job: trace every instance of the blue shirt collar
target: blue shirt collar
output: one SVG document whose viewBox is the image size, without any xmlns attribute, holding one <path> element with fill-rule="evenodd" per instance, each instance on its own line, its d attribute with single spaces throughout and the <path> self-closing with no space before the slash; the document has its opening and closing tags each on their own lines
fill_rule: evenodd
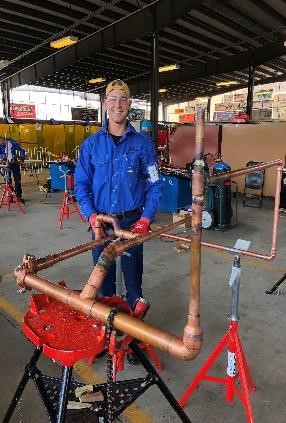
<svg viewBox="0 0 286 423">
<path fill-rule="evenodd" d="M 122 134 L 122 138 L 126 138 L 124 137 L 129 133 L 137 133 L 135 129 L 127 119 L 127 126 L 125 131 L 123 135 Z M 100 130 L 100 132 L 107 134 L 108 132 L 108 125 L 109 121 L 108 118 Z"/>
</svg>

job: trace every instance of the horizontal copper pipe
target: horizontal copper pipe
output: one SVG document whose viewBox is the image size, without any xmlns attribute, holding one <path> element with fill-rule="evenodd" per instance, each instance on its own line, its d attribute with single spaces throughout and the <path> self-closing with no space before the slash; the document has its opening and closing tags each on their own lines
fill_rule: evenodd
<svg viewBox="0 0 286 423">
<path fill-rule="evenodd" d="M 209 181 L 210 183 L 214 183 L 218 181 L 226 179 L 233 178 L 249 173 L 275 166 L 282 166 L 282 161 L 279 159 L 275 160 L 273 160 L 268 162 L 264 162 L 260 164 L 239 169 L 227 172 L 220 173 L 216 175 L 209 176 Z"/>
<path fill-rule="evenodd" d="M 203 247 L 204 246 L 224 251 L 232 253 L 237 253 L 242 255 L 247 256 L 253 257 L 266 260 L 271 260 L 273 259 L 272 255 L 262 255 L 264 254 L 248 251 L 242 250 L 231 247 L 226 246 L 202 241 L 201 243 Z M 172 239 L 175 241 L 180 241 L 191 245 L 191 238 L 187 238 L 176 235 L 165 233 L 159 235 L 164 238 Z"/>
<path fill-rule="evenodd" d="M 188 347 L 188 338 L 185 346 L 183 339 L 175 335 L 171 334 L 145 322 L 121 312 L 115 316 L 113 325 L 117 329 L 135 338 L 147 343 L 168 353 L 173 356 L 183 360 L 190 360 L 196 357 L 200 350 L 201 346 L 200 336 L 194 337 L 190 350 Z M 73 291 L 52 282 L 48 280 L 33 274 L 25 274 L 25 270 L 18 268 L 14 273 L 18 283 L 22 281 L 27 288 L 36 290 L 43 293 L 56 300 L 68 305 L 73 309 L 79 312 L 96 318 L 105 323 L 112 308 L 98 301 L 91 299 L 82 300 L 77 291 Z M 188 335 L 184 334 L 184 338 Z"/>
<path fill-rule="evenodd" d="M 60 262 L 90 250 L 107 242 L 112 240 L 115 237 L 111 236 L 106 237 L 106 238 L 98 240 L 88 242 L 84 244 L 79 245 L 67 250 L 57 253 L 52 254 L 39 258 L 35 258 L 35 256 L 28 254 L 24 257 L 24 261 L 31 270 L 33 274 L 44 269 L 47 269 Z"/>
</svg>

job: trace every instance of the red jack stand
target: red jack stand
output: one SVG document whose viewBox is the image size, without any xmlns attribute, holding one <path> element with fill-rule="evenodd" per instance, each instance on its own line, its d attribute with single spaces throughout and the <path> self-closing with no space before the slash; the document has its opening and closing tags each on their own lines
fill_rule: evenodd
<svg viewBox="0 0 286 423">
<path fill-rule="evenodd" d="M 61 230 L 64 216 L 66 216 L 67 220 L 69 219 L 71 214 L 76 213 L 78 214 L 82 222 L 85 223 L 85 220 L 81 214 L 79 209 L 77 205 L 69 191 L 69 190 L 73 190 L 74 186 L 74 182 L 73 175 L 69 174 L 70 175 L 67 175 L 69 171 L 65 172 L 63 172 L 63 175 L 65 183 L 65 190 L 62 202 L 59 219 L 59 226 Z M 74 209 L 74 210 L 70 211 L 70 205 L 72 205 Z"/>
<path fill-rule="evenodd" d="M 9 182 L 6 179 L 6 184 L 3 192 L 1 196 L 0 203 L 0 207 L 1 209 L 2 205 L 7 205 L 8 211 L 12 210 L 11 209 L 11 204 L 14 202 L 16 206 L 22 214 L 25 214 L 24 210 L 19 200 Z M 4 203 L 4 199 L 6 198 L 6 203 Z"/>
<path fill-rule="evenodd" d="M 85 223 L 85 221 L 82 215 L 81 214 L 79 209 L 71 194 L 70 193 L 66 191 L 64 194 L 61 207 L 59 219 L 59 226 L 61 230 L 64 216 L 68 219 L 69 219 L 71 214 L 76 213 L 78 214 L 82 222 Z M 70 211 L 70 205 L 72 205 L 74 209 L 75 210 Z"/>
<path fill-rule="evenodd" d="M 231 314 L 229 328 L 225 334 L 218 343 L 207 360 L 201 368 L 191 383 L 187 388 L 179 400 L 179 404 L 184 407 L 189 398 L 202 380 L 206 380 L 210 382 L 225 384 L 226 393 L 225 400 L 229 403 L 233 402 L 235 394 L 237 395 L 245 408 L 248 423 L 254 423 L 254 417 L 251 406 L 249 395 L 249 391 L 255 391 L 256 389 L 252 379 L 246 357 L 239 337 L 238 328 L 238 323 L 239 319 L 238 312 L 239 281 L 241 269 L 239 256 L 235 255 L 230 282 L 232 290 L 232 312 Z M 208 374 L 207 373 L 225 347 L 228 349 L 228 364 L 225 378 L 216 377 Z M 241 391 L 234 385 L 238 378 L 241 384 Z"/>
</svg>

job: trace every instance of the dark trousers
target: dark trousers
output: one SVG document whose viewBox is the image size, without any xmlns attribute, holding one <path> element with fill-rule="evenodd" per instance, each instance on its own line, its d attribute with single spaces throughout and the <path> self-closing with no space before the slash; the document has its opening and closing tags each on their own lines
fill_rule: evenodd
<svg viewBox="0 0 286 423">
<path fill-rule="evenodd" d="M 20 167 L 19 163 L 15 162 L 15 163 L 10 162 L 12 163 L 9 163 L 9 176 L 11 180 L 11 174 L 13 175 L 14 185 L 14 189 L 16 196 L 20 198 L 22 196 L 21 177 Z"/>
<path fill-rule="evenodd" d="M 143 244 L 131 248 L 126 252 L 129 254 L 123 254 L 121 257 L 121 265 L 125 283 L 126 291 L 126 298 L 129 306 L 132 308 L 137 298 L 142 297 L 142 286 L 143 264 Z M 111 267 L 108 274 L 105 279 L 102 287 L 100 291 L 100 295 L 105 296 L 111 296 L 116 294 L 116 263 L 114 262 Z M 122 229 L 127 229 L 140 218 L 142 212 L 138 212 L 138 215 L 133 215 L 129 218 L 118 219 L 118 223 Z M 103 245 L 92 250 L 93 261 L 96 266 L 99 256 L 108 244 Z"/>
</svg>

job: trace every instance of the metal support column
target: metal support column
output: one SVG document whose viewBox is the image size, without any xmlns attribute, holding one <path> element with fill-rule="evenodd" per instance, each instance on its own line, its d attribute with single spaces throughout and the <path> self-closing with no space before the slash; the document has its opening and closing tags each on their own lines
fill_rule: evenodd
<svg viewBox="0 0 286 423">
<path fill-rule="evenodd" d="M 159 98 L 158 94 L 159 84 L 159 44 L 158 33 L 154 32 L 152 35 L 152 70 L 151 93 L 151 111 L 152 133 L 152 137 L 155 141 L 156 149 L 157 151 L 158 145 L 158 106 Z"/>
<path fill-rule="evenodd" d="M 255 72 L 254 61 L 254 56 L 252 51 L 251 53 L 250 63 L 249 70 L 248 88 L 247 99 L 247 103 L 246 112 L 250 121 L 252 118 L 252 111 L 253 101 L 254 81 Z"/>
<path fill-rule="evenodd" d="M 167 122 L 168 118 L 167 109 L 168 105 L 164 103 L 162 103 L 162 112 L 163 122 Z"/>
<path fill-rule="evenodd" d="M 10 91 L 7 82 L 3 82 L 4 83 L 1 83 L 2 100 L 3 104 L 3 115 L 6 120 L 9 116 L 10 118 Z"/>
<path fill-rule="evenodd" d="M 211 101 L 211 97 L 208 97 L 207 105 L 206 114 L 206 121 L 209 122 L 210 122 L 210 115 Z"/>
<path fill-rule="evenodd" d="M 103 93 L 101 93 L 100 96 L 100 121 L 102 125 L 106 122 L 107 115 L 106 110 L 106 109 L 103 104 L 104 98 L 105 97 Z"/>
</svg>

